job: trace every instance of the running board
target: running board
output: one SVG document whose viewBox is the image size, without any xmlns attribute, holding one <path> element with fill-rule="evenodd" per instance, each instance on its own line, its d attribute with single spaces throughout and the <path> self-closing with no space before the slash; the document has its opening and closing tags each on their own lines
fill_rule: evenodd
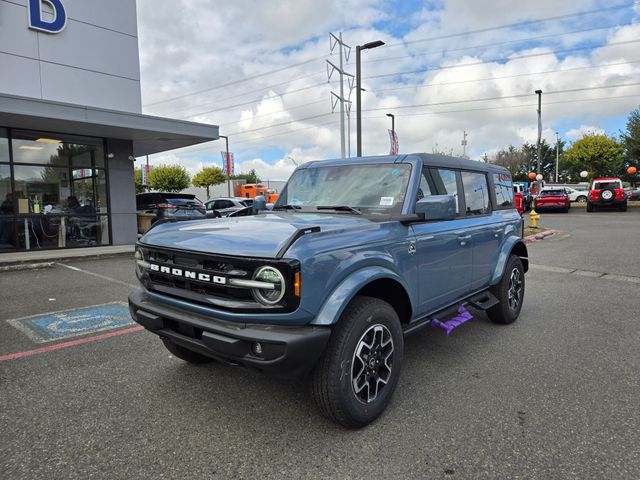
<svg viewBox="0 0 640 480">
<path fill-rule="evenodd" d="M 468 299 L 468 302 L 474 307 L 481 310 L 486 310 L 498 304 L 499 300 L 489 291 L 484 291 Z"/>
<path fill-rule="evenodd" d="M 457 311 L 457 314 L 453 317 L 444 322 L 434 317 L 431 321 L 431 325 L 437 328 L 441 328 L 442 330 L 446 331 L 447 337 L 456 328 L 471 320 L 473 317 L 471 313 L 463 306 L 460 306 Z"/>
</svg>

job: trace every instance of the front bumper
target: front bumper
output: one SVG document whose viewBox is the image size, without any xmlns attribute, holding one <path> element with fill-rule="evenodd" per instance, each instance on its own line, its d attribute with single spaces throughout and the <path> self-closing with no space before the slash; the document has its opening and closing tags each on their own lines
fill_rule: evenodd
<svg viewBox="0 0 640 480">
<path fill-rule="evenodd" d="M 152 300 L 145 295 L 144 290 L 140 288 L 129 294 L 129 307 L 132 318 L 146 329 L 183 347 L 206 356 L 228 363 L 253 367 L 281 377 L 299 377 L 309 372 L 317 363 L 328 341 L 331 331 L 329 327 L 306 326 L 287 327 L 286 326 L 230 322 L 177 309 Z M 262 353 L 259 357 L 251 348 L 257 342 L 261 343 Z"/>
</svg>

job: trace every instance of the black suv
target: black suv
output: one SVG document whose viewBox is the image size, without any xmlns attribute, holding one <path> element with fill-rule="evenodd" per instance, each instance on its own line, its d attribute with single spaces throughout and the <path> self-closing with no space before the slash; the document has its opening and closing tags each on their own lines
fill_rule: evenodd
<svg viewBox="0 0 640 480">
<path fill-rule="evenodd" d="M 151 224 L 163 219 L 174 220 L 207 218 L 206 209 L 202 202 L 192 194 L 176 193 L 155 192 L 153 193 L 142 193 L 136 195 L 136 205 L 137 213 L 151 213 L 156 215 Z"/>
</svg>

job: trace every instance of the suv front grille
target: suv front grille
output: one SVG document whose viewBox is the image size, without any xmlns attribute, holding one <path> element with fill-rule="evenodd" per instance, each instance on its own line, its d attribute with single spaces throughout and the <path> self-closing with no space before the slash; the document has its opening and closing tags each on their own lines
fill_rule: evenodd
<svg viewBox="0 0 640 480">
<path fill-rule="evenodd" d="M 138 266 L 138 276 L 141 282 L 148 290 L 202 305 L 238 312 L 243 311 L 269 310 L 290 311 L 296 308 L 300 300 L 292 295 L 286 295 L 281 305 L 265 306 L 254 299 L 251 289 L 230 285 L 229 280 L 235 278 L 252 280 L 254 272 L 257 268 L 266 264 L 276 265 L 287 279 L 291 279 L 295 266 L 290 261 L 276 262 L 271 259 L 263 259 L 240 257 L 229 257 L 219 255 L 180 251 L 139 245 L 147 267 L 143 268 Z M 218 283 L 190 278 L 203 273 L 211 278 L 216 277 L 225 282 Z M 192 275 L 188 279 L 183 273 L 188 271 Z M 155 265 L 157 270 L 151 270 L 150 265 Z"/>
</svg>

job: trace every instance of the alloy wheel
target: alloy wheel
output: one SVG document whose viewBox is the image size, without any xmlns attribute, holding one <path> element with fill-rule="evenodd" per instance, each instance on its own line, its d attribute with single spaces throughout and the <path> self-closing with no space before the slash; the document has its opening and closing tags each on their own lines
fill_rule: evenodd
<svg viewBox="0 0 640 480">
<path fill-rule="evenodd" d="M 386 326 L 377 324 L 368 328 L 361 337 L 357 344 L 352 361 L 352 390 L 360 402 L 367 404 L 375 401 L 391 378 L 394 350 L 393 340 L 390 332 Z"/>
</svg>

